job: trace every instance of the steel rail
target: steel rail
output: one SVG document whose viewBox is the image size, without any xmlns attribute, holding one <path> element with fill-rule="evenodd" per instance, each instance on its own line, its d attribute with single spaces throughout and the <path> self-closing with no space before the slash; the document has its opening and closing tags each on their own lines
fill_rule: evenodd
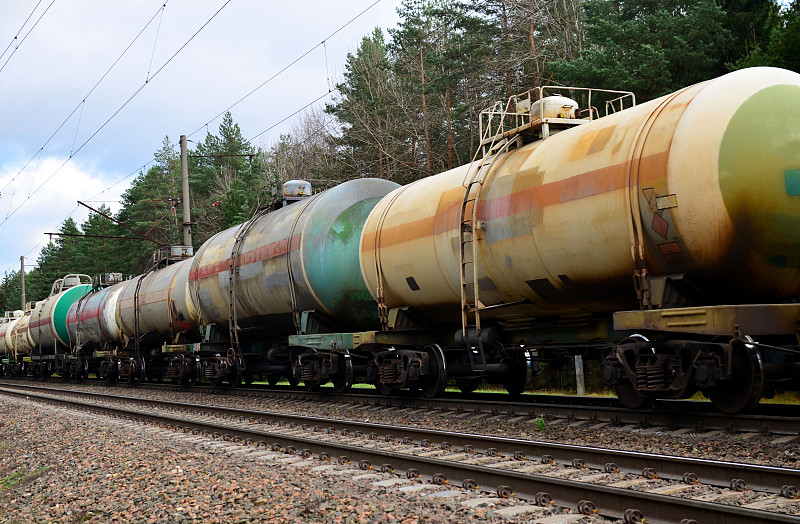
<svg viewBox="0 0 800 524">
<path fill-rule="evenodd" d="M 533 395 L 522 396 L 526 401 L 487 400 L 503 394 L 481 394 L 474 398 L 461 398 L 455 395 L 431 399 L 403 395 L 387 397 L 374 392 L 335 394 L 331 392 L 309 392 L 280 386 L 272 389 L 252 388 L 222 389 L 209 386 L 182 386 L 170 384 L 142 383 L 132 387 L 147 389 L 218 394 L 233 396 L 274 398 L 284 400 L 318 401 L 383 406 L 390 408 L 428 409 L 455 412 L 489 413 L 494 415 L 521 416 L 550 419 L 565 419 L 595 423 L 606 422 L 616 426 L 627 425 L 643 428 L 663 427 L 669 429 L 692 428 L 699 432 L 719 430 L 729 433 L 758 433 L 780 435 L 800 435 L 800 417 L 796 416 L 797 406 L 760 404 L 753 413 L 733 416 L 715 412 L 709 402 L 693 401 L 657 401 L 654 408 L 647 410 L 631 410 L 619 406 L 615 397 L 584 397 Z M 0 385 L 17 385 L 19 380 L 7 381 L 0 379 Z M 531 397 L 535 402 L 528 402 Z"/>
<path fill-rule="evenodd" d="M 179 402 L 111 395 L 90 392 L 23 386 L 26 391 L 43 391 L 95 399 L 118 400 L 175 410 L 201 411 L 217 416 L 237 416 L 244 419 L 284 423 L 288 421 L 296 425 L 322 425 L 340 431 L 359 432 L 392 439 L 397 435 L 401 438 L 435 443 L 449 447 L 462 448 L 469 446 L 482 453 L 490 450 L 501 455 L 516 456 L 519 452 L 525 457 L 546 457 L 547 462 L 604 470 L 613 469 L 632 474 L 656 475 L 660 478 L 680 481 L 691 475 L 703 484 L 724 487 L 730 487 L 743 481 L 747 488 L 772 493 L 780 493 L 790 486 L 797 490 L 800 470 L 770 466 L 619 450 L 459 432 L 336 419 L 331 418 L 195 404 L 189 406 Z"/>
<path fill-rule="evenodd" d="M 363 469 L 371 469 L 373 464 L 382 463 L 387 471 L 406 469 L 410 478 L 420 475 L 432 478 L 438 483 L 462 483 L 468 486 L 475 484 L 482 489 L 491 489 L 507 496 L 513 490 L 514 496 L 547 504 L 551 501 L 568 508 L 577 507 L 578 511 L 585 514 L 596 513 L 608 517 L 623 518 L 628 522 L 668 523 L 681 519 L 689 519 L 706 524 L 742 524 L 755 522 L 774 523 L 799 523 L 800 517 L 796 516 L 652 493 L 635 491 L 577 481 L 507 470 L 472 464 L 462 464 L 429 457 L 423 457 L 301 437 L 243 428 L 222 424 L 215 424 L 139 412 L 127 409 L 93 405 L 71 400 L 36 396 L 43 401 L 137 421 L 148 422 L 176 430 L 200 432 L 229 440 L 239 440 L 267 445 L 272 441 L 274 450 L 292 451 L 304 445 L 302 453 L 333 457 L 338 455 L 341 465 L 357 459 Z M 6 393 L 31 398 L 31 393 L 2 390 Z"/>
</svg>

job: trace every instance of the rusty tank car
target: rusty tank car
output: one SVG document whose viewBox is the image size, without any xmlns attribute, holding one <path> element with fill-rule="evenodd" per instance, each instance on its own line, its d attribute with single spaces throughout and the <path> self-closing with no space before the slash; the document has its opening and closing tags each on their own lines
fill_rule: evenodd
<svg viewBox="0 0 800 524">
<path fill-rule="evenodd" d="M 220 357 L 215 363 L 209 362 L 204 371 L 204 377 L 215 379 L 226 376 L 236 382 L 240 375 L 264 374 L 272 382 L 283 374 L 296 383 L 300 378 L 310 387 L 329 380 L 331 367 L 345 366 L 345 361 L 334 356 L 323 361 L 314 353 L 303 350 L 287 351 L 286 336 L 292 333 L 313 333 L 335 329 L 362 329 L 374 327 L 377 316 L 374 303 L 362 280 L 358 264 L 360 235 L 365 220 L 376 203 L 399 185 L 389 181 L 377 179 L 355 179 L 312 196 L 303 185 L 291 184 L 286 207 L 258 215 L 245 224 L 218 233 L 201 246 L 193 259 L 189 282 L 189 291 L 196 305 L 201 326 L 205 326 L 203 339 L 207 346 L 220 342 Z M 258 361 L 242 357 L 260 346 L 268 352 L 266 358 Z M 334 382 L 340 390 L 349 387 L 348 372 L 343 372 Z M 305 188 L 305 194 L 298 196 L 296 187 Z"/>
<path fill-rule="evenodd" d="M 16 356 L 11 341 L 11 332 L 15 325 L 22 317 L 24 313 L 22 310 L 6 311 L 4 315 L 0 320 L 0 376 L 7 375 L 17 376 L 21 374 L 21 368 L 17 362 Z"/>
<path fill-rule="evenodd" d="M 483 378 L 505 383 L 510 392 L 521 391 L 530 375 L 532 354 L 556 350 L 603 353 L 604 378 L 627 406 L 640 407 L 655 398 L 686 398 L 701 389 L 724 412 L 746 411 L 775 383 L 800 377 L 796 355 L 799 306 L 788 302 L 800 296 L 800 109 L 800 74 L 771 68 L 756 68 L 736 72 L 600 118 L 575 118 L 575 104 L 557 103 L 553 114 L 541 109 L 549 98 L 541 90 L 484 113 L 483 153 L 472 163 L 395 190 L 377 205 L 365 225 L 361 245 L 361 270 L 382 315 L 382 328 L 373 337 L 387 340 L 376 359 L 381 382 L 397 388 L 429 375 L 438 385 L 422 389 L 435 395 L 449 376 L 468 389 Z M 429 334 L 423 346 L 403 336 Z M 338 336 L 332 336 L 315 345 L 320 350 Z M 299 335 L 292 340 L 300 345 L 310 340 Z M 609 103 L 623 103 L 623 95 Z"/>
</svg>

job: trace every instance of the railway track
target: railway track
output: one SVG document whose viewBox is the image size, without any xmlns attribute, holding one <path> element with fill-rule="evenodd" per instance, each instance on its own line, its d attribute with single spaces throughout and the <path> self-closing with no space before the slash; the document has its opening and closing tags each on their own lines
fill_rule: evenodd
<svg viewBox="0 0 800 524">
<path fill-rule="evenodd" d="M 185 432 L 241 442 L 311 458 L 357 464 L 363 469 L 377 469 L 410 478 L 422 478 L 432 483 L 456 485 L 524 499 L 539 505 L 557 504 L 585 514 L 597 514 L 630 522 L 729 522 L 800 522 L 797 494 L 798 470 L 549 443 L 307 416 L 185 404 L 69 390 L 44 390 L 40 387 L 18 384 L 13 387 L 3 386 L 2 393 L 14 394 L 155 424 Z"/>
<path fill-rule="evenodd" d="M 514 417 L 542 418 L 549 422 L 556 421 L 606 423 L 616 426 L 628 425 L 640 428 L 691 429 L 699 431 L 719 430 L 729 433 L 756 433 L 791 436 L 800 434 L 800 422 L 795 405 L 761 404 L 751 413 L 733 416 L 716 412 L 710 402 L 686 401 L 657 401 L 651 409 L 633 410 L 621 407 L 615 397 L 583 397 L 552 395 L 524 395 L 520 401 L 513 401 L 505 394 L 474 394 L 468 399 L 455 394 L 441 398 L 427 399 L 408 395 L 384 396 L 367 389 L 339 395 L 326 390 L 313 392 L 286 387 L 221 389 L 208 386 L 181 386 L 169 384 L 144 382 L 134 388 L 227 395 L 233 396 L 273 398 L 284 401 L 314 401 L 352 405 L 370 405 L 390 408 L 429 409 L 443 412 L 503 415 Z M 0 385 L 21 384 L 19 380 L 0 380 Z M 21 383 L 38 383 L 31 379 Z"/>
</svg>

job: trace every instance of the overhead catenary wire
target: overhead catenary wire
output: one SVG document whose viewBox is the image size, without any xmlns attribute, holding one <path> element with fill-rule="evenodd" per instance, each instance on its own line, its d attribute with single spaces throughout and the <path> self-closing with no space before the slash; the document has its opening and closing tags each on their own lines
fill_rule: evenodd
<svg viewBox="0 0 800 524">
<path fill-rule="evenodd" d="M 37 152 L 30 158 L 10 181 L 6 183 L 0 191 L 0 195 L 25 170 L 36 157 L 42 153 L 44 149 L 70 120 L 79 109 L 82 111 L 86 101 L 93 93 L 127 53 L 152 23 L 159 14 L 163 12 L 169 0 L 165 0 L 163 4 L 152 16 L 111 65 L 95 83 L 89 91 L 55 130 L 51 134 Z M 77 138 L 77 127 L 76 129 L 75 138 Z M 73 151 L 75 141 L 73 139 Z"/>
<path fill-rule="evenodd" d="M 208 129 L 209 124 L 241 103 L 295 65 L 312 52 L 322 45 L 325 51 L 327 92 L 319 96 L 310 102 L 253 136 L 250 140 L 254 140 L 322 100 L 338 90 L 338 86 L 331 86 L 330 75 L 328 67 L 326 42 L 332 38 L 368 12 L 383 0 L 376 0 L 332 32 L 317 44 L 312 47 L 253 89 L 191 133 L 190 136 L 195 134 L 204 128 Z M 156 159 L 151 159 L 125 176 L 119 179 L 92 197 L 93 199 L 109 191 L 114 187 L 135 175 L 154 163 Z M 178 51 L 147 80 L 145 84 L 151 80 L 221 11 L 231 0 L 228 0 Z M 100 128 L 73 152 L 71 156 L 76 154 L 120 111 L 124 108 L 127 103 L 145 86 L 141 86 Z M 67 159 L 58 169 L 55 173 L 51 174 L 46 181 L 30 194 L 29 198 L 53 177 L 71 159 Z M 163 5 L 152 17 L 136 38 L 147 28 L 163 9 L 169 0 L 166 0 Z M 63 223 L 71 217 L 79 207 L 77 207 L 59 223 Z M 86 97 L 73 111 L 67 121 L 80 108 Z M 22 206 L 18 206 L 8 217 L 0 223 L 1 225 Z M 66 122 L 48 139 L 48 143 Z M 43 243 L 39 243 L 27 252 L 29 253 Z M 94 86 L 89 94 L 98 86 Z M 135 40 L 126 49 L 132 46 Z M 122 59 L 122 54 L 117 60 Z M 109 70 L 103 78 L 108 74 Z"/>
<path fill-rule="evenodd" d="M 208 135 L 208 127 L 211 122 L 223 115 L 283 73 L 293 66 L 321 45 L 323 45 L 334 36 L 365 14 L 383 0 L 377 0 L 368 6 L 339 27 L 318 44 L 309 49 L 273 75 L 222 111 L 209 120 L 187 136 L 191 136 L 205 128 Z M 318 97 L 313 101 L 267 128 L 250 139 L 251 141 L 267 132 L 321 100 L 339 88 L 332 88 L 328 77 L 328 84 L 329 92 Z M 109 190 L 115 186 L 139 172 L 155 161 L 150 160 L 126 176 L 118 180 L 110 186 L 103 190 L 100 194 Z M 326 75 L 328 74 L 327 65 L 327 54 L 326 57 Z M 172 143 L 170 147 L 176 147 L 177 143 Z"/>
<path fill-rule="evenodd" d="M 217 114 L 212 118 L 186 136 L 190 137 L 194 135 L 205 127 L 207 129 L 209 124 L 228 112 L 235 107 L 271 82 L 276 78 L 292 67 L 321 46 L 325 46 L 326 42 L 357 20 L 383 0 L 375 0 L 375 1 L 326 37 L 320 42 L 310 48 L 284 67 L 222 111 Z"/>
<path fill-rule="evenodd" d="M 39 17 L 33 25 L 18 43 L 14 47 L 11 53 L 6 60 L 0 67 L 0 73 L 4 70 L 6 66 L 16 52 L 39 23 L 55 2 L 55 0 L 52 0 L 45 10 Z M 18 39 L 19 33 L 12 39 L 12 43 Z M 24 22 L 27 23 L 27 22 L 30 17 Z M 39 3 L 35 6 L 38 7 Z M 32 11 L 31 15 L 34 13 Z M 21 27 L 20 31 L 23 29 Z"/>
<path fill-rule="evenodd" d="M 39 0 L 36 4 L 15 35 L 11 40 L 7 46 L 0 55 L 0 60 L 18 39 L 19 35 L 40 5 L 42 0 Z"/>
<path fill-rule="evenodd" d="M 108 123 L 112 120 L 158 75 L 211 21 L 229 4 L 231 0 L 227 0 L 194 34 L 157 69 L 150 78 L 137 88 L 113 114 L 107 118 L 101 126 L 97 129 L 50 175 L 40 185 L 0 222 L 0 227 L 22 207 L 41 189 L 78 153 L 101 131 L 106 127 Z"/>
</svg>

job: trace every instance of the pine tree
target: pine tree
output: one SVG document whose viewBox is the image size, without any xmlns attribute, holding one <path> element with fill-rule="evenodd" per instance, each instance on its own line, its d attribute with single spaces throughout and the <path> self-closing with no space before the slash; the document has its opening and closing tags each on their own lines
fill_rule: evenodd
<svg viewBox="0 0 800 524">
<path fill-rule="evenodd" d="M 713 77 L 719 65 L 719 58 L 731 40 L 730 32 L 724 25 L 724 13 L 714 0 L 668 0 L 664 1 L 640 0 L 633 2 L 617 0 L 588 0 L 583 5 L 586 30 L 586 43 L 580 58 L 570 61 L 559 61 L 553 64 L 557 77 L 567 84 L 601 88 L 629 90 L 635 93 L 638 101 L 648 100 Z"/>
</svg>

